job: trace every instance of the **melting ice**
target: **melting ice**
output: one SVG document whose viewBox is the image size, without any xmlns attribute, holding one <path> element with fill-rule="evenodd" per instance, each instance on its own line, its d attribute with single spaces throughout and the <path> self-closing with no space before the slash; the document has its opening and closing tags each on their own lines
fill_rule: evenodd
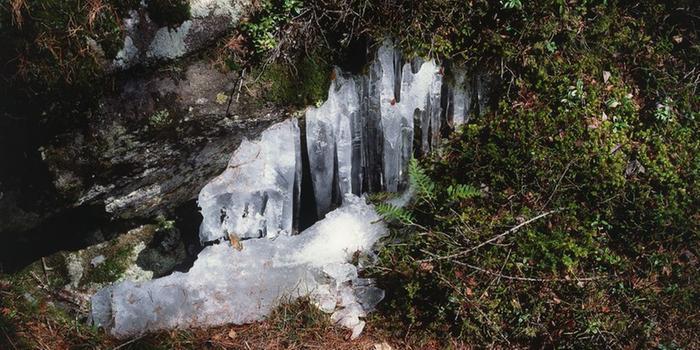
<svg viewBox="0 0 700 350">
<path fill-rule="evenodd" d="M 274 239 L 255 239 L 243 241 L 243 249 L 239 252 L 224 242 L 205 247 L 188 273 L 176 272 L 166 277 L 140 283 L 126 282 L 102 289 L 92 299 L 93 318 L 96 324 L 106 328 L 115 336 L 124 337 L 136 335 L 149 331 L 197 326 L 211 326 L 231 323 L 240 324 L 261 320 L 281 303 L 291 301 L 302 296 L 308 296 L 324 311 L 331 313 L 334 320 L 352 330 L 358 336 L 365 324 L 360 319 L 382 299 L 384 293 L 371 285 L 368 280 L 357 278 L 357 268 L 350 263 L 355 252 L 369 252 L 376 241 L 386 233 L 386 228 L 372 207 L 360 198 L 349 195 L 344 205 L 328 214 L 325 219 L 318 222 L 299 235 L 278 237 Z"/>
</svg>

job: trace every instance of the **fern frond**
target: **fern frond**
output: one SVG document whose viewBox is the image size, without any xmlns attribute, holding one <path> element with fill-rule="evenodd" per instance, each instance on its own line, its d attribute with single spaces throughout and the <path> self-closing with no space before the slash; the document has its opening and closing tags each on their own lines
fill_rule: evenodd
<svg viewBox="0 0 700 350">
<path fill-rule="evenodd" d="M 409 211 L 404 208 L 395 206 L 391 204 L 385 203 L 380 203 L 375 206 L 377 213 L 383 217 L 387 221 L 397 220 L 405 224 L 409 224 L 413 223 L 413 216 Z"/>
<path fill-rule="evenodd" d="M 436 199 L 436 185 L 420 166 L 415 158 L 412 158 L 410 162 L 408 171 L 409 175 L 409 181 L 415 190 L 418 197 L 426 201 L 431 202 Z"/>
<path fill-rule="evenodd" d="M 470 185 L 460 184 L 450 185 L 447 189 L 448 196 L 450 201 L 459 201 L 480 196 L 481 194 L 480 190 L 475 187 Z"/>
</svg>

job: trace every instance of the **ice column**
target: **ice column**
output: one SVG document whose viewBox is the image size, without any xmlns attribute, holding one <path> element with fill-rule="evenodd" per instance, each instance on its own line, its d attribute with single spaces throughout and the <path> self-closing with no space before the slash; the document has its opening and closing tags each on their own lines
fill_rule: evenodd
<svg viewBox="0 0 700 350">
<path fill-rule="evenodd" d="M 231 158 L 225 171 L 206 185 L 199 194 L 198 201 L 203 217 L 203 221 L 200 228 L 200 238 L 202 242 L 214 241 L 234 233 L 239 238 L 275 237 L 279 235 L 289 235 L 293 233 L 294 212 L 295 204 L 298 200 L 301 173 L 300 150 L 300 132 L 296 120 L 289 120 L 273 126 L 262 133 L 260 140 L 254 141 L 243 140 Z"/>
<path fill-rule="evenodd" d="M 309 161 L 311 169 L 311 175 L 318 216 L 322 217 L 346 194 L 360 194 L 359 182 L 361 174 L 357 164 L 358 152 L 353 150 L 358 149 L 357 144 L 361 142 L 361 136 L 353 127 L 357 128 L 359 105 L 359 98 L 355 81 L 351 79 L 344 79 L 340 71 L 336 71 L 335 78 L 331 83 L 327 100 L 318 108 L 309 107 L 306 112 L 306 133 Z"/>
<path fill-rule="evenodd" d="M 453 89 L 453 93 L 451 97 L 451 102 L 450 110 L 452 117 L 452 122 L 454 127 L 467 123 L 471 105 L 471 84 L 468 83 L 465 70 L 456 70 L 454 74 L 455 83 Z"/>
</svg>

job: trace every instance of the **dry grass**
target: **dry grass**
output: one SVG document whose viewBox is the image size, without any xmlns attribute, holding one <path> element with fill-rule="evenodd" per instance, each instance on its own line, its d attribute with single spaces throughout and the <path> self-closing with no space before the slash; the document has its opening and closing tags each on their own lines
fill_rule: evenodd
<svg viewBox="0 0 700 350">
<path fill-rule="evenodd" d="M 22 10 L 27 8 L 26 3 L 27 0 L 10 0 L 10 6 L 12 14 L 13 23 L 19 28 L 21 28 L 23 24 L 23 20 Z"/>
</svg>

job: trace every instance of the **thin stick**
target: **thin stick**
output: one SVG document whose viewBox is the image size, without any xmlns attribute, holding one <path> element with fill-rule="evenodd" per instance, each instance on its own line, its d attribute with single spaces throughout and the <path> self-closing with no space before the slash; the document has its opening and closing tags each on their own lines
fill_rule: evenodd
<svg viewBox="0 0 700 350">
<path fill-rule="evenodd" d="M 47 285 L 49 282 L 48 272 L 46 272 L 52 270 L 52 268 L 49 268 L 47 265 L 44 257 L 41 258 L 42 266 L 43 270 Z"/>
<path fill-rule="evenodd" d="M 5 330 L 4 327 L 0 327 L 0 331 L 1 329 L 6 338 L 12 347 L 13 349 L 17 350 L 17 349 L 14 343 Z"/>
<path fill-rule="evenodd" d="M 460 252 L 445 256 L 436 256 L 432 258 L 428 259 L 420 260 L 421 262 L 428 261 L 442 260 L 454 258 L 463 256 L 486 245 L 494 242 L 510 234 L 531 223 L 561 210 L 562 209 L 556 209 L 544 213 L 530 219 L 513 227 L 510 229 L 500 234 L 493 237 L 492 238 L 466 250 Z M 428 253 L 427 251 L 424 252 Z"/>
<path fill-rule="evenodd" d="M 575 277 L 571 279 L 559 278 L 533 278 L 513 276 L 504 275 L 469 264 L 457 261 L 454 262 L 457 264 L 468 267 L 477 271 L 481 272 L 504 279 L 521 281 L 536 282 L 568 282 L 591 281 L 598 280 L 608 278 L 608 275 L 600 276 L 580 278 Z"/>
<path fill-rule="evenodd" d="M 573 163 L 575 159 L 572 159 L 566 166 L 564 171 L 558 179 L 558 180 L 552 192 L 545 203 L 542 207 L 546 207 L 552 199 L 558 188 L 563 178 L 566 174 Z"/>
<path fill-rule="evenodd" d="M 236 104 L 237 102 L 238 104 L 241 91 L 243 80 L 245 76 L 246 69 L 245 67 L 242 71 L 239 81 L 238 89 L 236 97 Z"/>
</svg>

